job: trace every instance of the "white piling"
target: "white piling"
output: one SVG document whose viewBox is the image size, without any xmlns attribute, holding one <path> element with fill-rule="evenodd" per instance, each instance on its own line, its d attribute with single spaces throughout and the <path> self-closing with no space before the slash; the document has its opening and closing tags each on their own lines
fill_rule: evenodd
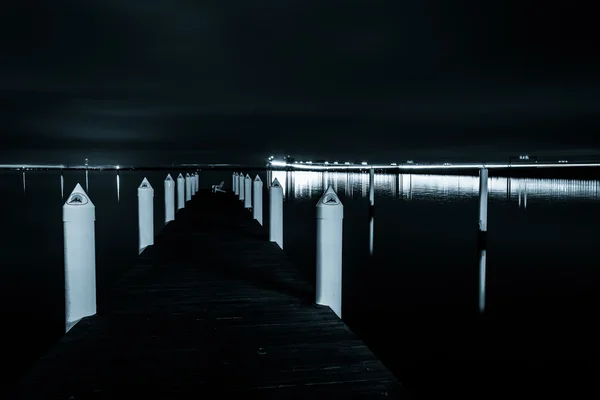
<svg viewBox="0 0 600 400">
<path fill-rule="evenodd" d="M 479 172 L 479 232 L 484 235 L 487 231 L 487 219 L 488 197 L 488 170 L 485 168 L 481 168 Z"/>
<path fill-rule="evenodd" d="M 276 177 L 269 188 L 269 207 L 270 211 L 269 232 L 269 240 L 278 244 L 281 249 L 283 249 L 283 189 Z"/>
<path fill-rule="evenodd" d="M 185 180 L 185 187 L 186 189 L 185 194 L 185 198 L 186 202 L 191 200 L 192 192 L 192 180 L 190 175 L 188 174 L 190 173 L 186 173 Z"/>
<path fill-rule="evenodd" d="M 139 249 L 139 255 L 143 252 L 146 247 L 154 244 L 153 201 L 154 191 L 148 180 L 145 177 L 138 188 L 138 203 Z"/>
<path fill-rule="evenodd" d="M 263 226 L 263 183 L 258 174 L 256 176 L 253 183 L 253 218 L 258 221 Z"/>
<path fill-rule="evenodd" d="M 65 293 L 65 313 L 66 321 L 65 328 L 67 332 L 82 318 L 96 314 L 96 276 L 95 237 L 95 207 L 81 186 L 78 183 L 68 198 L 63 207 L 64 247 Z"/>
<path fill-rule="evenodd" d="M 375 206 L 374 205 L 375 193 L 374 187 L 375 183 L 374 172 L 374 168 L 370 168 L 369 173 L 369 202 L 371 207 Z"/>
<path fill-rule="evenodd" d="M 181 173 L 178 175 L 177 182 L 177 210 L 181 209 L 185 207 L 185 179 Z"/>
<path fill-rule="evenodd" d="M 164 182 L 165 194 L 165 224 L 175 219 L 175 183 L 170 174 L 168 174 Z"/>
<path fill-rule="evenodd" d="M 317 240 L 316 263 L 316 304 L 329 306 L 335 312 L 338 317 L 342 318 L 342 245 L 343 223 L 343 205 L 331 185 L 325 192 L 316 205 L 317 211 Z"/>
<path fill-rule="evenodd" d="M 237 173 L 235 171 L 232 176 L 232 189 L 233 191 L 236 196 L 239 196 L 239 178 Z"/>
<path fill-rule="evenodd" d="M 238 177 L 239 195 L 239 199 L 240 201 L 244 201 L 245 199 L 245 178 L 243 173 L 240 173 Z"/>
<path fill-rule="evenodd" d="M 245 193 L 244 206 L 247 210 L 248 209 L 252 208 L 252 180 L 248 174 L 247 174 L 244 180 L 244 195 Z"/>
<path fill-rule="evenodd" d="M 199 174 L 197 171 L 194 176 L 195 180 L 195 192 L 196 194 L 199 190 Z"/>
</svg>

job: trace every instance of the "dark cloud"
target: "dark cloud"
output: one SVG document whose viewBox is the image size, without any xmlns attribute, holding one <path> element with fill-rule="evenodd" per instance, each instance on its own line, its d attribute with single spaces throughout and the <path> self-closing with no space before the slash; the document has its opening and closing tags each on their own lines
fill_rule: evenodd
<svg viewBox="0 0 600 400">
<path fill-rule="evenodd" d="M 541 2 L 422 1 L 274 0 L 244 1 L 106 0 L 64 0 L 42 1 L 26 0 L 5 5 L 0 20 L 2 59 L 0 66 L 0 142 L 4 148 L 23 148 L 33 141 L 108 148 L 119 142 L 159 146 L 175 151 L 182 142 L 218 149 L 240 152 L 257 142 L 263 146 L 333 152 L 340 140 L 351 138 L 344 151 L 363 151 L 370 138 L 373 153 L 387 151 L 386 140 L 396 146 L 431 146 L 423 137 L 435 137 L 439 144 L 462 131 L 463 144 L 482 140 L 474 131 L 484 129 L 491 148 L 519 131 L 531 140 L 558 143 L 577 136 L 583 146 L 595 143 L 589 128 L 570 133 L 566 127 L 594 123 L 599 110 L 598 46 L 592 13 L 577 2 Z M 544 126 L 549 135 L 526 126 Z M 324 131 L 330 132 L 326 141 L 320 137 Z"/>
</svg>

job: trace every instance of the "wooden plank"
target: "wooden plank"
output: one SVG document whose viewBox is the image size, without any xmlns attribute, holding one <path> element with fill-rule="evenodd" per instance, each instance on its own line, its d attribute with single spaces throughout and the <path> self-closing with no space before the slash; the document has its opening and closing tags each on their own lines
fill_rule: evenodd
<svg viewBox="0 0 600 400">
<path fill-rule="evenodd" d="M 130 391 L 132 396 L 148 395 L 173 399 L 201 395 L 212 397 L 228 393 L 242 396 L 295 399 L 326 396 L 330 398 L 407 398 L 398 381 L 347 326 L 329 308 L 313 304 L 314 291 L 279 247 L 267 241 L 266 230 L 250 218 L 250 214 L 232 194 L 216 194 L 200 191 L 157 237 L 155 245 L 145 251 L 121 277 L 104 303 L 99 306 L 99 314 L 81 321 L 37 363 L 16 387 L 13 395 L 14 399 L 108 399 Z"/>
</svg>

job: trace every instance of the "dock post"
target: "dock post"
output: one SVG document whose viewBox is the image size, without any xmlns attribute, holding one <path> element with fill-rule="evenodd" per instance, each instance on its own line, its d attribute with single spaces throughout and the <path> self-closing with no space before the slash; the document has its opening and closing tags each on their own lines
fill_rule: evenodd
<svg viewBox="0 0 600 400">
<path fill-rule="evenodd" d="M 244 201 L 245 199 L 245 178 L 243 173 L 240 173 L 238 177 L 239 201 Z"/>
<path fill-rule="evenodd" d="M 194 189 L 195 183 L 195 181 L 193 173 L 191 175 L 190 173 L 190 178 L 189 182 L 190 184 L 190 200 L 193 195 L 194 195 L 195 187 Z"/>
<path fill-rule="evenodd" d="M 237 189 L 238 179 L 237 174 L 235 171 L 232 175 L 232 190 L 236 196 L 239 194 L 238 187 Z"/>
<path fill-rule="evenodd" d="M 245 193 L 244 206 L 247 210 L 248 209 L 252 208 L 252 180 L 248 174 L 246 174 L 246 176 L 244 180 L 244 195 Z"/>
<path fill-rule="evenodd" d="M 253 185 L 253 218 L 258 221 L 260 225 L 263 225 L 263 183 L 258 174 L 257 174 L 254 180 Z"/>
<path fill-rule="evenodd" d="M 154 191 L 148 180 L 144 178 L 141 184 L 138 188 L 138 203 L 139 249 L 139 255 L 143 252 L 146 247 L 154 244 L 153 204 Z"/>
<path fill-rule="evenodd" d="M 165 193 L 165 224 L 166 224 L 174 219 L 175 211 L 175 183 L 169 173 L 166 178 L 164 183 Z"/>
<path fill-rule="evenodd" d="M 281 249 L 283 249 L 283 189 L 277 178 L 275 178 L 269 189 L 269 206 L 270 210 L 269 233 L 269 240 L 278 244 Z"/>
<path fill-rule="evenodd" d="M 63 206 L 64 252 L 65 287 L 65 331 L 67 332 L 82 318 L 96 314 L 96 276 L 95 237 L 95 207 L 81 186 L 78 183 Z"/>
<path fill-rule="evenodd" d="M 199 175 L 197 171 L 196 171 L 194 176 L 195 178 L 195 192 L 194 194 L 198 192 L 199 190 Z"/>
<path fill-rule="evenodd" d="M 485 243 L 487 231 L 487 219 L 488 197 L 488 168 L 481 168 L 479 172 L 479 239 L 480 243 Z"/>
<path fill-rule="evenodd" d="M 374 187 L 375 183 L 374 172 L 374 168 L 370 168 L 369 173 L 369 198 L 370 208 L 374 207 L 375 192 Z"/>
<path fill-rule="evenodd" d="M 316 214 L 317 222 L 316 277 L 316 304 L 329 306 L 340 319 L 342 315 L 342 247 L 343 225 L 343 206 L 339 198 L 330 185 L 316 205 L 317 210 Z"/>
<path fill-rule="evenodd" d="M 177 210 L 179 210 L 185 207 L 185 179 L 181 173 L 178 175 L 177 182 Z"/>
<path fill-rule="evenodd" d="M 186 196 L 185 198 L 186 202 L 191 200 L 192 192 L 192 180 L 190 175 L 188 174 L 190 173 L 186 173 L 185 180 Z"/>
</svg>

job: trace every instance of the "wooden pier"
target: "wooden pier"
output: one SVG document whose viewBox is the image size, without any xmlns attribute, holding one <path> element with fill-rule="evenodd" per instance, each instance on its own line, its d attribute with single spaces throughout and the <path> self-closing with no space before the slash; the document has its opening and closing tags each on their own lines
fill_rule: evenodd
<svg viewBox="0 0 600 400">
<path fill-rule="evenodd" d="M 406 398 L 401 386 L 392 374 L 329 308 L 314 305 L 314 290 L 303 278 L 290 260 L 276 244 L 268 241 L 267 230 L 251 219 L 251 214 L 232 193 L 212 193 L 201 190 L 156 237 L 155 245 L 146 249 L 118 281 L 108 299 L 100 305 L 98 315 L 80 320 L 17 384 L 12 394 L 14 399 L 101 399 L 148 396 L 172 399 L 203 395 L 207 398 L 231 394 L 263 399 L 274 398 L 296 399 L 313 398 L 343 399 L 366 398 Z"/>
</svg>

